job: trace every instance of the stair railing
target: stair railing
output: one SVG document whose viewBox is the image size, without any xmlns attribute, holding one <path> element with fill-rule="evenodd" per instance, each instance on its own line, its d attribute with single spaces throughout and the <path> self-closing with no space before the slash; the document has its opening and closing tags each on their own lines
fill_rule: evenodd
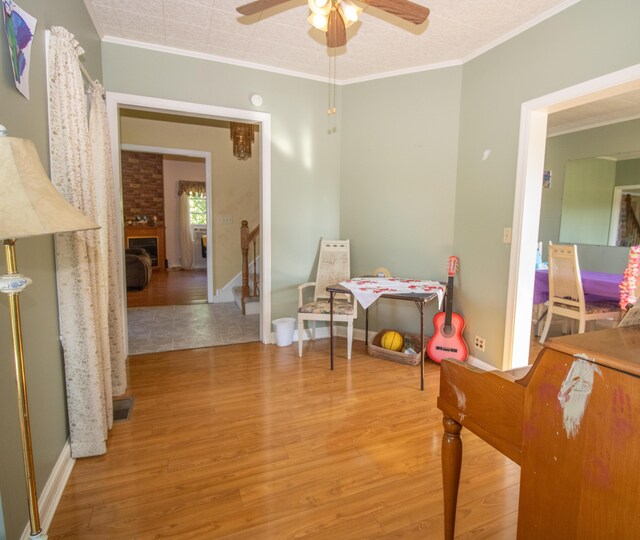
<svg viewBox="0 0 640 540">
<path fill-rule="evenodd" d="M 625 225 L 625 245 L 629 245 L 631 246 L 640 244 L 640 223 L 634 211 L 631 201 L 631 197 L 628 193 L 625 197 L 626 216 Z"/>
<path fill-rule="evenodd" d="M 247 299 L 260 296 L 259 284 L 259 274 L 257 270 L 258 242 L 257 240 L 260 232 L 260 226 L 258 225 L 251 231 L 249 232 L 248 221 L 244 220 L 241 223 L 241 242 L 242 264 L 242 279 L 241 296 L 242 314 L 246 314 L 245 306 Z M 251 287 L 249 282 L 250 274 L 250 265 L 252 266 L 253 274 L 253 282 Z M 252 248 L 252 257 L 250 257 L 250 252 Z"/>
</svg>

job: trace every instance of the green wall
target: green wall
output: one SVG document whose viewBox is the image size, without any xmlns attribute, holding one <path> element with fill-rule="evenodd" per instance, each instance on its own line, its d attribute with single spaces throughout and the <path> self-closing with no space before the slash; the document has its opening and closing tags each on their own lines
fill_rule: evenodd
<svg viewBox="0 0 640 540">
<path fill-rule="evenodd" d="M 20 295 L 23 328 L 24 348 L 36 473 L 39 491 L 43 488 L 67 439 L 63 362 L 58 339 L 59 334 L 53 246 L 52 238 L 44 237 L 17 241 L 17 260 L 19 271 L 33 279 L 33 284 Z M 36 33 L 32 47 L 30 78 L 31 100 L 27 100 L 15 90 L 9 59 L 8 45 L 3 31 L 0 37 L 0 63 L 2 75 L 0 82 L 0 123 L 7 127 L 10 135 L 33 140 L 46 170 L 48 170 L 48 137 L 44 31 L 54 25 L 62 25 L 74 34 L 86 51 L 86 67 L 94 77 L 101 77 L 101 55 L 99 39 L 82 2 L 75 0 L 59 0 L 44 2 L 40 0 L 20 0 L 19 5 L 37 19 Z M 0 490 L 7 539 L 18 539 L 28 521 L 25 481 L 23 471 L 17 404 L 8 313 L 8 300 L 3 296 L 0 300 L 0 434 Z M 2 256 L 0 273 L 7 272 Z"/>
<path fill-rule="evenodd" d="M 539 240 L 543 242 L 543 258 L 546 259 L 548 241 L 559 242 L 559 236 L 564 188 L 565 168 L 568 161 L 593 157 L 636 152 L 640 149 L 640 119 L 618 123 L 551 137 L 547 139 L 545 158 L 545 170 L 552 170 L 552 180 L 550 189 L 543 189 L 539 233 Z M 595 271 L 621 272 L 626 268 L 628 257 L 628 248 L 578 244 L 581 267 Z M 616 183 L 628 183 L 622 180 L 629 168 L 629 177 L 633 177 L 633 163 L 640 163 L 640 160 L 617 161 L 616 174 Z M 640 184 L 640 174 L 636 178 Z"/>
<path fill-rule="evenodd" d="M 617 162 L 616 171 L 616 186 L 621 186 L 636 185 L 640 184 L 640 159 L 630 159 L 628 160 L 622 160 Z M 635 133 L 640 140 L 640 121 L 638 121 L 638 127 Z M 638 148 L 640 151 L 640 144 Z"/>
<path fill-rule="evenodd" d="M 510 246 L 502 242 L 503 228 L 512 226 L 521 103 L 640 62 L 640 34 L 635 27 L 640 14 L 640 3 L 623 0 L 584 0 L 461 66 L 350 85 L 339 89 L 338 118 L 333 121 L 325 115 L 327 84 L 196 59 L 111 44 L 102 44 L 105 79 L 107 90 L 241 108 L 252 108 L 247 98 L 254 92 L 261 94 L 273 121 L 273 266 L 273 318 L 295 313 L 297 284 L 311 278 L 319 237 L 339 236 L 352 239 L 353 273 L 365 273 L 380 265 L 389 267 L 394 274 L 443 279 L 448 254 L 459 255 L 462 264 L 457 278 L 456 309 L 467 317 L 467 341 L 476 334 L 486 338 L 487 351 L 470 353 L 498 367 L 502 363 Z M 380 322 L 401 320 L 402 327 L 410 324 L 411 309 L 387 306 Z"/>
<path fill-rule="evenodd" d="M 106 43 L 103 47 L 104 79 L 107 90 L 225 107 L 260 110 L 272 114 L 272 205 L 272 315 L 274 319 L 295 314 L 297 310 L 297 285 L 310 280 L 321 237 L 339 238 L 340 157 L 341 125 L 327 116 L 327 85 L 320 82 L 176 55 Z M 248 101 L 252 93 L 261 94 L 264 105 L 258 109 Z"/>
<path fill-rule="evenodd" d="M 640 33 L 637 28 L 640 17 L 640 3 L 633 0 L 583 0 L 564 11 L 465 64 L 463 71 L 458 170 L 456 192 L 454 248 L 461 261 L 461 272 L 465 278 L 456 295 L 458 308 L 467 320 L 467 340 L 475 335 L 486 338 L 486 352 L 471 350 L 471 354 L 496 366 L 502 366 L 510 251 L 510 245 L 502 243 L 503 228 L 512 226 L 521 103 L 640 62 Z M 483 161 L 486 150 L 491 152 Z"/>
<path fill-rule="evenodd" d="M 590 158 L 567 161 L 565 168 L 565 185 L 563 194 L 562 213 L 560 232 L 560 242 L 567 243 L 607 245 L 608 241 L 612 207 L 616 165 L 614 161 L 606 159 Z"/>
<path fill-rule="evenodd" d="M 499 367 L 502 359 L 510 246 L 502 242 L 502 229 L 512 224 L 521 103 L 640 62 L 640 3 L 635 0 L 585 0 L 461 66 L 351 85 L 338 90 L 338 117 L 326 116 L 327 88 L 325 83 L 108 43 L 102 44 L 105 86 L 107 90 L 251 110 L 249 96 L 260 93 L 265 103 L 259 110 L 272 114 L 272 317 L 295 314 L 297 285 L 311 278 L 320 237 L 349 237 L 353 243 L 353 273 L 365 273 L 382 264 L 398 275 L 443 279 L 448 254 L 461 257 L 455 305 L 468 321 L 467 341 L 476 334 L 486 338 L 487 351 L 470 353 Z M 59 348 L 52 239 L 21 240 L 18 245 L 19 269 L 34 279 L 34 285 L 21 295 L 38 482 L 41 489 L 67 437 L 61 352 Z M 0 120 L 15 135 L 33 139 L 43 160 L 47 164 L 47 122 L 43 29 L 60 23 L 76 34 L 86 51 L 88 70 L 98 78 L 101 72 L 100 44 L 85 10 L 77 0 L 22 0 L 20 4 L 40 20 L 33 51 L 32 100 L 27 102 L 13 88 L 5 41 L 0 40 L 1 83 Z M 27 522 L 12 367 L 8 361 L 0 362 L 0 484 L 7 537 L 14 540 Z M 387 306 L 380 321 L 405 319 L 408 331 L 415 322 L 415 309 Z M 6 301 L 0 310 L 0 358 L 10 358 Z"/>
<path fill-rule="evenodd" d="M 446 280 L 447 258 L 453 254 L 453 238 L 459 111 L 463 67 L 459 66 L 350 85 L 343 88 L 341 182 L 341 236 L 352 241 L 352 270 L 355 275 L 370 275 L 376 267 L 387 267 L 394 276 Z M 419 332 L 416 307 L 409 303 L 380 301 L 372 305 L 372 329 L 393 328 L 409 332 Z M 431 320 L 437 306 L 433 303 L 427 306 L 425 330 L 431 335 Z M 364 318 L 360 318 L 357 325 L 364 328 Z"/>
</svg>

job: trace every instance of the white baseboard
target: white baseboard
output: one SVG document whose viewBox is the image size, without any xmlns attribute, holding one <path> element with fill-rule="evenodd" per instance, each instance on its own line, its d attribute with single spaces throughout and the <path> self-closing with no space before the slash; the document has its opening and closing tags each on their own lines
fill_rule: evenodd
<svg viewBox="0 0 640 540">
<path fill-rule="evenodd" d="M 330 334 L 329 327 L 326 326 L 316 328 L 316 339 L 329 338 Z M 342 337 L 346 338 L 347 336 L 346 326 L 343 324 L 337 324 L 335 327 L 335 337 Z M 353 336 L 354 341 L 365 341 L 365 331 L 354 327 Z M 311 331 L 308 327 L 304 329 L 303 341 L 311 340 Z M 272 330 L 269 343 L 276 343 L 276 332 Z M 296 322 L 296 328 L 294 331 L 293 342 L 296 343 L 298 339 L 297 326 Z M 374 335 L 370 330 L 370 337 Z"/>
<path fill-rule="evenodd" d="M 67 441 L 64 446 L 58 459 L 43 489 L 38 501 L 39 504 L 40 518 L 42 530 L 46 533 L 50 525 L 67 482 L 76 460 L 71 457 L 71 453 L 69 441 Z M 31 538 L 30 533 L 30 526 L 28 522 L 19 540 L 28 540 Z"/>
<path fill-rule="evenodd" d="M 467 360 L 467 363 L 475 367 L 484 371 L 489 371 L 499 369 L 494 366 L 482 360 L 470 355 Z M 329 338 L 330 334 L 328 326 L 316 328 L 316 339 Z M 354 341 L 365 341 L 365 331 L 362 329 L 354 328 L 353 337 Z M 335 326 L 335 336 L 340 337 L 346 337 L 346 327 L 343 323 Z M 305 327 L 303 341 L 310 340 L 311 338 L 311 330 Z M 271 343 L 276 344 L 276 332 L 271 332 Z M 294 332 L 293 343 L 297 343 L 297 328 Z M 375 334 L 375 332 L 370 330 L 369 334 L 370 340 Z"/>
<path fill-rule="evenodd" d="M 213 303 L 229 303 L 234 301 L 233 293 L 231 289 L 217 289 L 215 295 L 213 299 Z"/>
<path fill-rule="evenodd" d="M 493 371 L 499 369 L 494 366 L 477 358 L 470 355 L 467 360 L 467 363 L 475 367 L 484 371 Z"/>
</svg>

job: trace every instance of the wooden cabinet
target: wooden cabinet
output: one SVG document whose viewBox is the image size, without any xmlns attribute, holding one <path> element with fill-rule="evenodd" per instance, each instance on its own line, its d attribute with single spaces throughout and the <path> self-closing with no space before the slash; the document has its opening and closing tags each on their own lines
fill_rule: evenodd
<svg viewBox="0 0 640 540">
<path fill-rule="evenodd" d="M 518 379 L 503 371 L 480 372 L 465 364 L 447 360 L 442 362 L 439 407 L 444 413 L 445 432 L 442 449 L 443 481 L 445 500 L 445 538 L 453 539 L 462 450 L 460 431 L 464 426 L 521 465 L 518 529 L 518 540 L 559 539 L 640 538 L 640 336 L 640 326 L 628 326 L 557 338 L 548 341 L 527 375 Z"/>
<path fill-rule="evenodd" d="M 154 269 L 163 271 L 165 268 L 166 255 L 165 248 L 165 226 L 127 226 L 125 229 L 125 248 L 144 248 L 149 254 L 152 261 L 152 265 Z"/>
</svg>

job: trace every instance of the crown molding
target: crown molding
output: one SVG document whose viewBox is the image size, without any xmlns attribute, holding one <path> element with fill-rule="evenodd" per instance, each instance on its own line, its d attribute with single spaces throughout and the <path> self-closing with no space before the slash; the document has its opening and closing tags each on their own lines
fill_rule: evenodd
<svg viewBox="0 0 640 540">
<path fill-rule="evenodd" d="M 302 73 L 291 70 L 250 62 L 218 56 L 207 53 L 187 50 L 173 47 L 126 39 L 107 35 L 102 38 L 102 42 L 150 50 L 164 53 L 171 54 L 209 61 L 264 71 L 279 74 L 322 82 L 326 82 L 327 78 L 325 77 Z"/>
<path fill-rule="evenodd" d="M 582 0 L 566 0 L 494 41 L 478 49 L 465 57 L 442 62 L 347 79 L 336 80 L 335 85 L 343 86 L 381 79 L 457 66 L 461 66 L 518 35 L 541 23 L 545 20 L 572 6 Z M 253 69 L 320 82 L 327 82 L 327 77 L 314 75 L 258 63 L 251 62 L 223 57 L 211 54 L 133 40 L 107 35 L 100 35 L 102 42 L 139 48 L 170 54 Z M 91 9 L 88 9 L 90 16 L 95 23 L 96 19 Z M 85 3 L 90 8 L 89 3 Z"/>
<path fill-rule="evenodd" d="M 463 64 L 473 59 L 506 42 L 520 34 L 536 26 L 545 20 L 550 18 L 581 1 L 582 0 L 566 0 L 566 1 L 557 5 L 520 26 L 507 33 L 496 40 L 478 49 L 465 57 L 461 60 Z"/>
</svg>

